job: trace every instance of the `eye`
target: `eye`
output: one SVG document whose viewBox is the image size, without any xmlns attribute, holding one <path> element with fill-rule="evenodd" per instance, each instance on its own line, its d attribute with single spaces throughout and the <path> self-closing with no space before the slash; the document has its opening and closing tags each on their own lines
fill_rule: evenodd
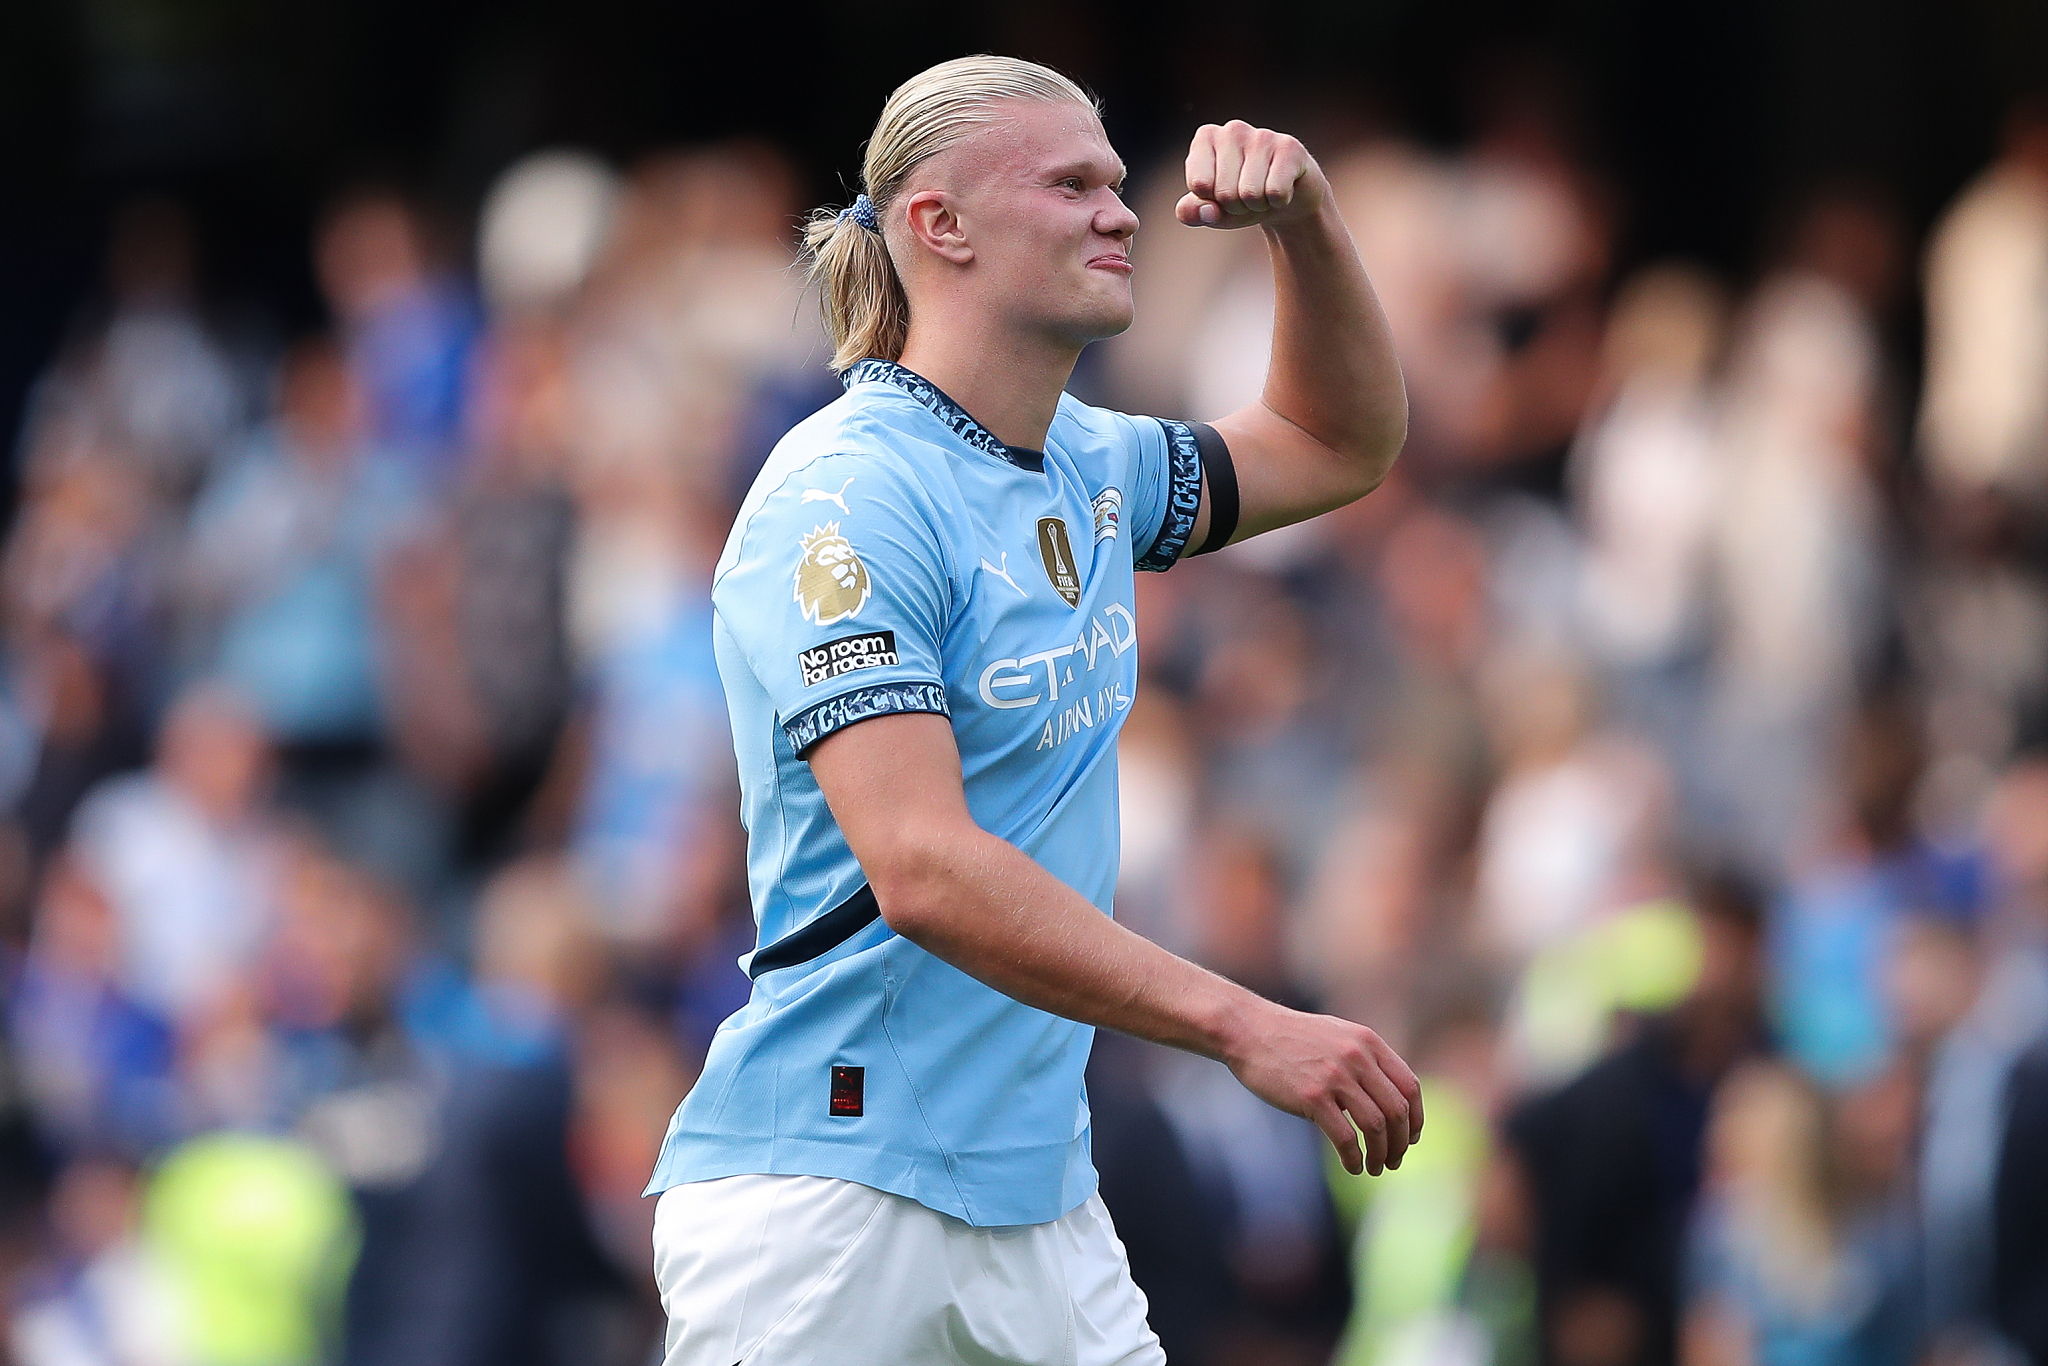
<svg viewBox="0 0 2048 1366">
<path fill-rule="evenodd" d="M 1085 184 L 1079 176 L 1070 176 L 1062 179 L 1058 182 L 1060 188 L 1068 189 L 1076 193 L 1082 193 L 1085 189 Z"/>
</svg>

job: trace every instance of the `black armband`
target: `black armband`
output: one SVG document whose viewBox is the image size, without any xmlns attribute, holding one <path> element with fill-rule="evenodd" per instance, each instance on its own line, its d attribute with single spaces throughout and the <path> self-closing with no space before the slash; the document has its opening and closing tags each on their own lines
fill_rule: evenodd
<svg viewBox="0 0 2048 1366">
<path fill-rule="evenodd" d="M 1200 546 L 1189 553 L 1193 555 L 1207 554 L 1228 544 L 1237 528 L 1240 510 L 1239 490 L 1233 462 L 1226 442 L 1213 426 L 1202 423 L 1190 423 L 1200 453 L 1204 480 L 1209 492 L 1210 524 L 1206 538 Z"/>
</svg>

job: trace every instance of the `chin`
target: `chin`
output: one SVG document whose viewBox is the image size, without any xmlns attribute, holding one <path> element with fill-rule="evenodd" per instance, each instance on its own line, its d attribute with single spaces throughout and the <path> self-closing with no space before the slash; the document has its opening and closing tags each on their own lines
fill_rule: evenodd
<svg viewBox="0 0 2048 1366">
<path fill-rule="evenodd" d="M 1131 327 L 1135 318 L 1135 308 L 1127 287 L 1122 291 L 1123 297 L 1096 298 L 1081 302 L 1062 322 L 1062 330 L 1082 345 L 1120 335 Z"/>
</svg>

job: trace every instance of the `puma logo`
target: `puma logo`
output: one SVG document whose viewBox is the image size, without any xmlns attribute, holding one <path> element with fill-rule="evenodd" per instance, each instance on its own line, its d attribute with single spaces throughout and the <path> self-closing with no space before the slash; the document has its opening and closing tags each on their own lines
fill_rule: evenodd
<svg viewBox="0 0 2048 1366">
<path fill-rule="evenodd" d="M 984 556 L 980 560 L 980 568 L 1008 583 L 1020 596 L 1028 596 L 1027 592 L 1016 583 L 1007 570 L 1007 552 L 1003 552 L 1001 567 L 991 564 Z"/>
<path fill-rule="evenodd" d="M 850 515 L 844 496 L 847 488 L 856 476 L 850 476 L 836 493 L 817 489 L 805 489 L 800 500 L 801 504 L 826 501 L 836 504 L 843 513 Z"/>
</svg>

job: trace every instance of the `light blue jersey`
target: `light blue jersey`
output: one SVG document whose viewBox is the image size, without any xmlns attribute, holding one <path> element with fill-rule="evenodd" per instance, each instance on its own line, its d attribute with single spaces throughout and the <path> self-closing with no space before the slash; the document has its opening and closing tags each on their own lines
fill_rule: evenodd
<svg viewBox="0 0 2048 1366">
<path fill-rule="evenodd" d="M 1063 395 L 1043 454 L 1008 448 L 921 376 L 872 359 L 849 371 L 847 394 L 789 432 L 747 496 L 714 576 L 715 643 L 737 749 L 758 949 L 741 961 L 755 978 L 751 1001 L 716 1032 L 701 1076 L 673 1119 L 649 1191 L 733 1174 L 805 1174 L 859 1181 L 980 1226 L 1051 1222 L 1095 1190 L 1083 1080 L 1093 1029 L 1019 1003 L 889 931 L 802 755 L 832 731 L 889 712 L 927 712 L 950 716 L 961 757 L 972 817 L 1110 914 L 1119 858 L 1116 737 L 1138 688 L 1133 568 L 1166 569 L 1188 548 L 1207 459 L 1228 460 L 1211 429 L 1100 410 Z"/>
</svg>

